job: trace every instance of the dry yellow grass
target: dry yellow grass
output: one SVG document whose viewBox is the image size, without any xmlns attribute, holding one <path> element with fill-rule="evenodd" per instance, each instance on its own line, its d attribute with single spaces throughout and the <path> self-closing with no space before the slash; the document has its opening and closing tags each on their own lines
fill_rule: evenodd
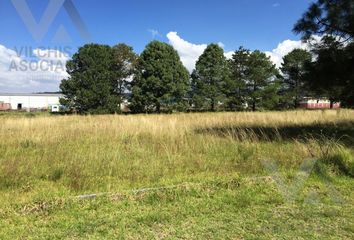
<svg viewBox="0 0 354 240">
<path fill-rule="evenodd" d="M 155 135 L 162 135 L 167 134 L 172 136 L 176 136 L 190 132 L 197 128 L 204 128 L 229 125 L 240 126 L 250 126 L 254 125 L 261 126 L 304 125 L 302 124 L 324 123 L 350 120 L 354 120 L 354 111 L 350 110 L 341 110 L 337 111 L 301 111 L 279 112 L 269 112 L 265 113 L 259 112 L 253 113 L 249 112 L 233 113 L 223 113 L 185 114 L 163 115 L 130 115 L 126 116 L 118 115 L 88 116 L 70 116 L 58 117 L 48 116 L 32 118 L 15 118 L 3 116 L 1 119 L 0 132 L 3 137 L 12 134 L 18 137 L 25 136 L 35 136 L 43 140 L 63 134 L 75 134 L 75 132 L 84 132 L 88 134 L 104 133 L 115 134 L 122 134 L 127 133 L 132 134 L 149 133 Z"/>
<path fill-rule="evenodd" d="M 341 110 L 339 111 L 309 111 L 250 113 L 216 113 L 160 115 L 143 115 L 65 116 L 13 117 L 1 116 L 0 133 L 1 137 L 0 160 L 2 187 L 18 187 L 24 184 L 33 184 L 37 181 L 54 181 L 75 191 L 89 190 L 96 191 L 109 191 L 116 188 L 156 184 L 166 181 L 181 181 L 198 175 L 249 174 L 262 174 L 261 159 L 273 159 L 288 168 L 295 167 L 305 158 L 314 153 L 308 151 L 308 143 L 303 143 L 301 128 L 316 126 L 313 141 L 315 146 L 323 131 L 327 131 L 325 124 L 331 124 L 329 130 L 337 131 L 336 125 L 346 123 L 352 123 L 354 119 L 354 110 Z M 349 125 L 341 134 L 347 134 Z M 338 139 L 343 136 L 333 136 Z"/>
<path fill-rule="evenodd" d="M 144 238 L 145 234 L 151 237 L 159 231 L 167 236 L 178 235 L 190 238 L 189 232 L 194 236 L 216 237 L 235 236 L 253 237 L 265 234 L 270 237 L 278 236 L 266 225 L 259 223 L 259 214 L 263 213 L 264 223 L 272 216 L 274 228 L 279 229 L 294 228 L 297 232 L 281 231 L 281 236 L 327 236 L 338 230 L 337 236 L 346 237 L 351 234 L 349 216 L 352 211 L 352 178 L 338 178 L 337 186 L 341 186 L 341 193 L 349 203 L 343 206 L 343 213 L 328 217 L 322 217 L 333 212 L 330 205 L 315 208 L 299 205 L 276 208 L 279 204 L 284 204 L 282 196 L 271 183 L 262 180 L 254 183 L 247 180 L 269 175 L 262 161 L 271 160 L 277 164 L 282 172 L 291 179 L 305 158 L 322 158 L 325 154 L 336 159 L 353 159 L 354 133 L 354 110 L 337 111 L 305 111 L 250 113 L 207 113 L 201 114 L 73 116 L 50 116 L 0 115 L 0 200 L 2 204 L 0 211 L 0 238 L 39 236 L 35 231 L 54 238 L 85 238 L 89 236 L 116 238 L 122 234 L 131 238 Z M 116 193 L 131 189 L 176 185 L 185 183 L 194 183 L 200 187 L 179 189 L 158 193 L 149 193 L 125 199 L 118 194 L 118 199 L 87 202 L 71 202 L 67 200 L 79 194 L 107 192 Z M 299 211 L 304 211 L 304 219 L 315 215 L 319 217 L 304 232 L 297 219 L 293 217 L 293 211 Z M 320 196 L 331 197 L 322 189 L 325 183 L 320 183 L 315 176 L 310 185 L 316 188 Z M 329 229 L 326 233 L 311 233 L 313 229 L 324 225 Z M 101 226 L 104 231 L 91 233 L 91 226 L 95 228 Z M 185 222 L 191 229 L 180 228 L 180 222 Z M 234 183 L 236 178 L 235 186 L 224 185 L 223 181 Z M 238 187 L 238 179 L 245 179 L 242 185 Z M 122 222 L 115 220 L 124 214 Z M 257 223 L 259 227 L 254 233 Z M 223 230 L 226 225 L 230 227 Z"/>
</svg>

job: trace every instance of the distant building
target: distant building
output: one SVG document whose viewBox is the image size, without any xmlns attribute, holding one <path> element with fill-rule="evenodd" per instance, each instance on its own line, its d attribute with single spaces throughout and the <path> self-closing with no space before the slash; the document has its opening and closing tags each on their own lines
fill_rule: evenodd
<svg viewBox="0 0 354 240">
<path fill-rule="evenodd" d="M 40 94 L 42 93 L 34 94 L 24 94 L 4 93 L 0 93 L 0 110 L 5 111 L 9 110 L 28 111 L 32 111 L 51 110 L 53 106 L 59 106 L 59 99 L 64 96 L 62 94 L 50 93 Z"/>
<path fill-rule="evenodd" d="M 303 98 L 303 99 L 300 103 L 300 108 L 307 109 L 337 109 L 341 108 L 341 104 L 340 102 L 332 103 L 331 102 L 329 99 L 323 98 L 317 98 L 319 99 L 313 98 Z"/>
<path fill-rule="evenodd" d="M 8 103 L 0 102 L 0 111 L 6 111 L 11 110 L 11 105 Z"/>
</svg>

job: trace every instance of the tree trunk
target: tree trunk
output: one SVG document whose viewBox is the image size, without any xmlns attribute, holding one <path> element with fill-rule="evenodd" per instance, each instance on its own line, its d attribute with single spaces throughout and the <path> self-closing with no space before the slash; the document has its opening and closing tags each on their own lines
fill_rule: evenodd
<svg viewBox="0 0 354 240">
<path fill-rule="evenodd" d="M 211 104 L 211 111 L 214 112 L 215 110 L 215 101 L 216 100 L 212 99 Z"/>
<path fill-rule="evenodd" d="M 159 102 L 157 103 L 156 104 L 156 109 L 157 113 L 159 113 L 160 115 L 161 111 L 161 106 Z"/>
<path fill-rule="evenodd" d="M 294 102 L 294 108 L 297 109 L 298 107 L 298 98 L 296 95 Z"/>
<path fill-rule="evenodd" d="M 256 110 L 256 98 L 253 98 L 252 109 L 253 112 L 257 111 Z M 254 95 L 257 89 L 256 83 L 254 81 L 253 88 L 253 93 Z"/>
</svg>

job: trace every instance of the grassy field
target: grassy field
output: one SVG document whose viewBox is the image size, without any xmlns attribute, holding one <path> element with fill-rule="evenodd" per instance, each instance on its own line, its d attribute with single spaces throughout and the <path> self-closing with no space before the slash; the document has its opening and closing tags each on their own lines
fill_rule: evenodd
<svg viewBox="0 0 354 240">
<path fill-rule="evenodd" d="M 65 116 L 0 114 L 0 239 L 354 239 L 354 110 L 335 111 L 307 111 L 252 113 L 222 113 L 120 116 Z"/>
</svg>

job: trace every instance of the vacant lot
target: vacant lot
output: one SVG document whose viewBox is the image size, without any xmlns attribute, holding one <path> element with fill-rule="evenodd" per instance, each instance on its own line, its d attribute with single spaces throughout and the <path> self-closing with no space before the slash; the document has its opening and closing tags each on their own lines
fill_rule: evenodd
<svg viewBox="0 0 354 240">
<path fill-rule="evenodd" d="M 123 116 L 92 116 L 0 115 L 0 239 L 185 239 L 354 239 L 354 110 L 335 111 L 306 111 L 259 113 L 221 113 Z"/>
</svg>

